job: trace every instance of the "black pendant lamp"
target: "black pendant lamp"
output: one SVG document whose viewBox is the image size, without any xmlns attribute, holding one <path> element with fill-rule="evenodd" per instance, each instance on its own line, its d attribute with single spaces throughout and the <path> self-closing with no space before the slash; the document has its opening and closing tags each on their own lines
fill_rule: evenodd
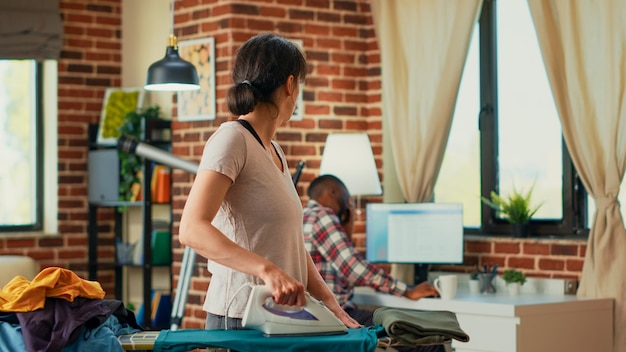
<svg viewBox="0 0 626 352">
<path fill-rule="evenodd" d="M 168 46 L 164 58 L 153 63 L 148 69 L 146 83 L 144 89 L 151 91 L 184 91 L 201 89 L 200 88 L 197 70 L 191 63 L 180 58 L 178 51 L 177 39 L 174 34 L 170 34 Z M 174 0 L 172 0 L 172 31 L 174 24 Z"/>
</svg>

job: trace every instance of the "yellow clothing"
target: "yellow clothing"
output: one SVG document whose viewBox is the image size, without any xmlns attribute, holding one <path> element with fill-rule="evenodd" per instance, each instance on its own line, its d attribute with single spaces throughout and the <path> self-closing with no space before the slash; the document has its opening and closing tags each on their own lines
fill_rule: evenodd
<svg viewBox="0 0 626 352">
<path fill-rule="evenodd" d="M 80 278 L 70 270 L 56 267 L 50 267 L 42 270 L 31 282 L 21 276 L 16 276 L 0 290 L 0 312 L 28 312 L 43 308 L 47 297 L 61 298 L 71 302 L 78 296 L 93 299 L 102 299 L 105 293 L 98 282 L 85 280 Z"/>
</svg>

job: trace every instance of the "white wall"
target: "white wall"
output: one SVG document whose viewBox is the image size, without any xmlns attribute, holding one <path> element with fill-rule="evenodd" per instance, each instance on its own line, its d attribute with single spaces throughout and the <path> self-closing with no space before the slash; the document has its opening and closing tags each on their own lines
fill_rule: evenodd
<svg viewBox="0 0 626 352">
<path fill-rule="evenodd" d="M 163 58 L 167 47 L 169 35 L 172 31 L 171 4 L 170 0 L 122 0 L 122 87 L 141 87 L 145 84 L 147 69 L 152 63 Z M 123 302 L 134 303 L 138 309 L 142 298 L 142 274 L 140 268 L 125 268 Z M 127 210 L 124 223 L 126 240 L 132 242 L 139 241 L 142 234 L 142 219 L 140 207 L 132 207 Z M 143 106 L 160 105 L 164 118 L 171 119 L 173 93 L 160 93 L 146 92 Z M 154 289 L 169 289 L 170 273 L 168 268 L 159 267 L 154 269 L 153 284 Z M 169 220 L 169 209 L 162 206 L 153 207 L 154 219 L 160 219 Z"/>
<path fill-rule="evenodd" d="M 168 41 L 169 34 L 172 32 L 171 1 L 167 0 L 122 0 L 122 87 L 140 87 L 144 85 L 148 67 L 154 62 L 164 57 Z M 146 94 L 144 106 L 149 106 L 155 104 L 159 105 L 166 118 L 171 118 L 173 93 L 151 93 Z"/>
</svg>

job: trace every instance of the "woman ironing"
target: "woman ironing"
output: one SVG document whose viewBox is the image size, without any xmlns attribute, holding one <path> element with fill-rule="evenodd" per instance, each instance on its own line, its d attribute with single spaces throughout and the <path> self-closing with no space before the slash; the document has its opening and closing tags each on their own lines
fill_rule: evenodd
<svg viewBox="0 0 626 352">
<path fill-rule="evenodd" d="M 233 86 L 229 89 L 226 99 L 229 110 L 239 119 L 223 123 L 206 143 L 197 174 L 191 189 L 181 217 L 179 237 L 181 244 L 189 246 L 208 260 L 208 270 L 213 274 L 203 307 L 207 314 L 206 329 L 225 329 L 225 318 L 229 329 L 241 329 L 241 321 L 250 290 L 240 288 L 248 284 L 267 285 L 271 290 L 274 303 L 301 306 L 305 303 L 305 290 L 322 302 L 350 329 L 360 325 L 343 311 L 319 274 L 303 242 L 301 201 L 293 185 L 284 154 L 280 146 L 272 140 L 278 127 L 290 119 L 294 111 L 301 84 L 306 77 L 306 61 L 297 46 L 282 37 L 272 34 L 261 34 L 250 39 L 238 49 L 232 72 Z"/>
</svg>

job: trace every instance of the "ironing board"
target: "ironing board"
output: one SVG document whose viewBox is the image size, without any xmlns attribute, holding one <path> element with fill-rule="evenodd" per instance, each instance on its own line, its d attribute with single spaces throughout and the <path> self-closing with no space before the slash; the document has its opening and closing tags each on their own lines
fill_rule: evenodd
<svg viewBox="0 0 626 352">
<path fill-rule="evenodd" d="M 329 352 L 348 351 L 374 351 L 378 344 L 377 333 L 381 331 L 381 327 L 371 328 L 352 329 L 346 334 L 340 335 L 318 336 L 266 337 L 258 330 L 211 330 L 195 329 L 148 331 L 119 336 L 118 340 L 125 351 L 142 350 L 152 350 L 156 352 L 162 352 L 166 351 L 177 352 L 189 351 L 199 348 L 213 349 L 232 348 L 244 351 L 269 351 L 276 350 L 287 351 L 292 349 L 307 350 L 307 346 L 311 346 L 310 350 L 324 350 Z"/>
</svg>

